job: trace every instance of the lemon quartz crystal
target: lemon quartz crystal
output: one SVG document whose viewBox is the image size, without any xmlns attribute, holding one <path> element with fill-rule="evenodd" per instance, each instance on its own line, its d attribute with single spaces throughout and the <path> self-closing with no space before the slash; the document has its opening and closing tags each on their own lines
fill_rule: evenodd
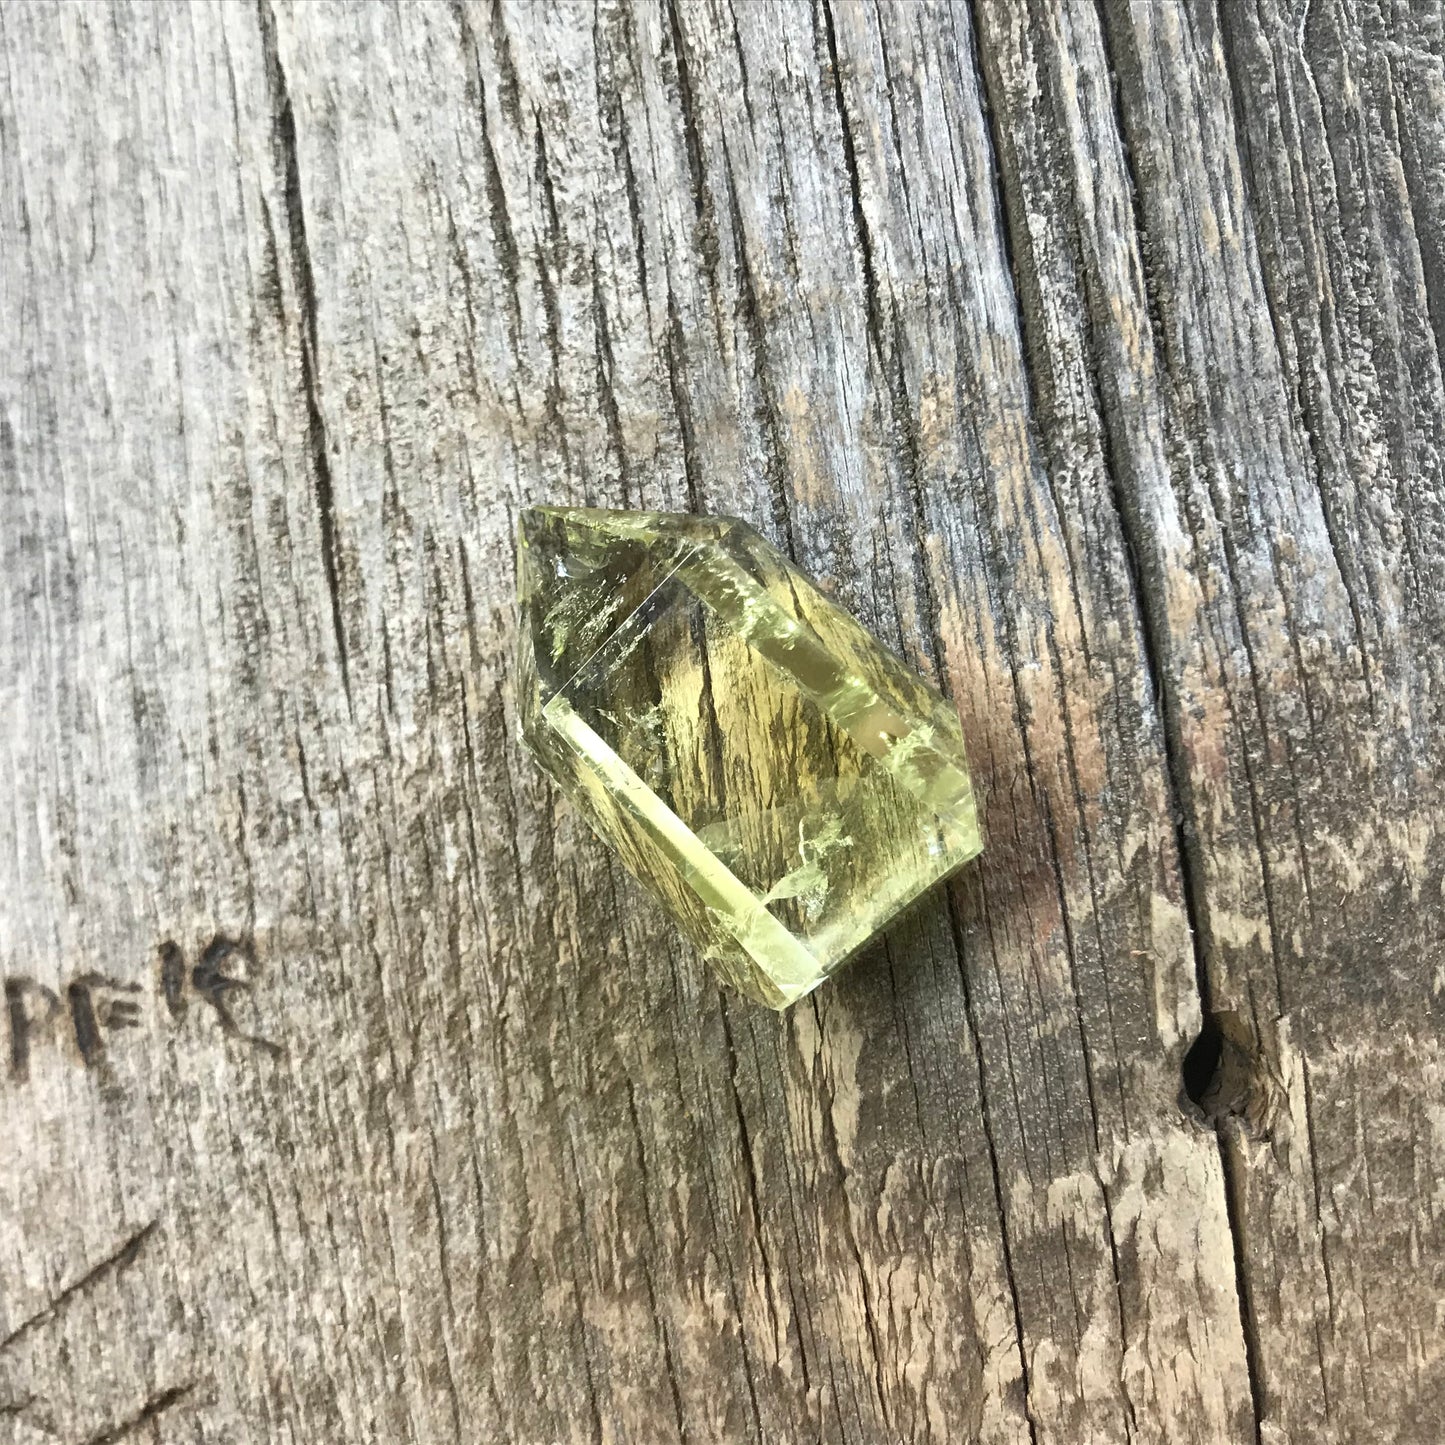
<svg viewBox="0 0 1445 1445">
<path fill-rule="evenodd" d="M 523 512 L 519 529 L 519 708 L 523 741 L 599 834 L 660 901 L 728 984 L 769 1007 L 784 1008 L 814 989 L 915 898 L 978 853 L 982 845 L 958 718 L 950 705 L 746 524 L 728 517 L 541 507 Z"/>
</svg>

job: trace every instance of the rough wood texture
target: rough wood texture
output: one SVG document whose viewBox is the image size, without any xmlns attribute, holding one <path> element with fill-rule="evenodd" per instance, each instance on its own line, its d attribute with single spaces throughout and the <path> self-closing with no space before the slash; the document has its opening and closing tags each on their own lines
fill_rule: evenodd
<svg viewBox="0 0 1445 1445">
<path fill-rule="evenodd" d="M 494 0 L 474 5 L 59 5 L 0 7 L 0 815 L 0 1141 L 0 1439 L 513 1441 L 1431 1442 L 1445 1434 L 1445 838 L 1438 768 L 1445 697 L 1445 41 L 1436 7 L 1323 0 L 879 0 Z M 848 973 L 783 1019 L 728 998 L 517 753 L 510 676 L 513 517 L 526 500 L 734 511 L 754 521 L 959 704 L 991 848 Z M 1208 1018 L 1200 1081 L 1180 1104 L 1181 1061 Z"/>
</svg>

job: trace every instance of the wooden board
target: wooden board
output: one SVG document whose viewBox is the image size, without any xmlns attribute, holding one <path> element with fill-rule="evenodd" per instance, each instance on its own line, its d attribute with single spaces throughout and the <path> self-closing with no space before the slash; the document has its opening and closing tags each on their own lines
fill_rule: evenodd
<svg viewBox="0 0 1445 1445">
<path fill-rule="evenodd" d="M 1445 38 L 1432 8 L 1273 0 L 977 0 L 972 4 L 757 0 L 107 6 L 21 2 L 0 9 L 0 745 L 0 1439 L 555 1441 L 1432 1442 L 1445 1428 L 1445 848 L 1437 767 L 1445 686 Z M 732 511 L 755 523 L 958 703 L 983 805 L 988 853 L 825 989 L 781 1018 L 728 997 L 517 750 L 511 676 L 514 514 L 529 501 Z"/>
</svg>

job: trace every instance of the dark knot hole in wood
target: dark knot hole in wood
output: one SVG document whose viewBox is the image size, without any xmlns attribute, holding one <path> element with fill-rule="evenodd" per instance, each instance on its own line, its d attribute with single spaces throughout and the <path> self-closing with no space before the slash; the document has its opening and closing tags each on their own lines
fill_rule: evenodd
<svg viewBox="0 0 1445 1445">
<path fill-rule="evenodd" d="M 1181 1067 L 1182 1083 L 1179 1105 L 1186 1114 L 1212 1127 L 1227 1117 L 1239 1118 L 1254 1128 L 1266 1124 L 1278 1093 L 1273 1075 L 1252 1027 L 1244 1017 L 1230 1009 L 1206 1014 L 1200 1032 L 1184 1056 Z"/>
<path fill-rule="evenodd" d="M 1215 1015 L 1210 1015 L 1205 1018 L 1200 1032 L 1184 1056 L 1181 1071 L 1184 1097 L 1202 1112 L 1206 1095 L 1212 1092 L 1223 1054 L 1223 1035 Z"/>
</svg>

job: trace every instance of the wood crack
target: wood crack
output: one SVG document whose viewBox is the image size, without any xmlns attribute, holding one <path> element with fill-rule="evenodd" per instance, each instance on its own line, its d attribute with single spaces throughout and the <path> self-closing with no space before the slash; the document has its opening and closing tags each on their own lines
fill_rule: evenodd
<svg viewBox="0 0 1445 1445">
<path fill-rule="evenodd" d="M 888 1394 L 884 1382 L 884 1355 L 870 1289 L 869 1270 L 865 1264 L 852 1219 L 852 1209 L 847 1190 L 848 1171 L 843 1161 L 832 1110 L 832 1100 L 827 1100 L 819 1110 L 822 1138 L 833 1165 L 842 1199 L 841 1215 L 844 1235 L 857 1270 L 866 1331 L 873 1360 L 873 1382 L 884 1427 L 891 1430 L 892 1425 Z M 821 1035 L 822 1019 L 814 995 L 812 1000 L 815 1019 Z"/>
<path fill-rule="evenodd" d="M 1361 675 L 1372 714 L 1378 715 L 1372 668 L 1373 649 L 1367 643 L 1356 568 L 1348 558 L 1339 506 L 1326 480 L 1326 463 L 1320 436 L 1320 418 L 1301 375 L 1296 376 L 1293 399 L 1309 456 L 1331 554 L 1346 597 L 1360 658 Z M 1238 23 L 1221 25 L 1221 40 L 1240 155 L 1239 176 L 1249 210 L 1257 214 L 1260 209 L 1252 168 L 1252 143 L 1248 126 L 1240 122 L 1248 114 L 1242 77 L 1246 69 L 1239 56 Z M 1266 264 L 1261 267 L 1264 298 L 1282 371 L 1285 377 L 1299 358 L 1298 338 L 1291 336 L 1292 345 L 1285 344 L 1290 310 L 1287 282 L 1283 296 L 1275 267 Z M 1321 102 L 1307 63 L 1301 60 L 1318 106 Z M 1337 188 L 1341 181 L 1332 163 L 1332 176 Z M 1441 360 L 1437 333 L 1437 366 Z"/>
<path fill-rule="evenodd" d="M 1183 887 L 1183 903 L 1193 945 L 1196 986 L 1204 1013 L 1211 1013 L 1211 989 L 1202 944 L 1205 903 L 1203 871 L 1186 832 L 1190 793 L 1174 694 L 1168 680 L 1168 658 L 1156 602 L 1142 575 L 1144 524 L 1132 499 L 1126 499 L 1113 431 L 1116 422 L 1100 384 L 1097 350 L 1091 329 L 1085 331 L 1085 355 L 1099 428 L 1101 458 L 1119 525 L 1141 653 L 1151 695 L 1163 725 L 1162 751 L 1170 793 L 1175 801 L 1175 849 Z M 1030 354 L 1037 322 L 1024 302 L 1020 271 L 1022 256 L 1014 242 L 1015 228 L 1027 239 L 1027 230 L 1015 214 L 1020 199 L 1006 172 L 1006 152 L 999 132 L 988 67 L 976 58 L 978 79 L 993 163 L 999 216 L 1023 342 L 1024 366 L 1030 389 L 1031 410 L 1037 412 L 1039 401 Z M 1231 1204 L 1228 1208 L 1235 1262 L 1235 1281 L 1250 1384 L 1254 1431 L 1259 1436 L 1261 1416 L 1257 1333 L 1252 1328 L 1238 1219 Z M 1119 89 L 1118 71 L 1109 48 L 1108 22 L 1101 9 L 1098 19 L 1110 73 L 1109 91 L 1114 110 L 1113 120 L 1129 183 L 1131 215 L 1141 258 L 1147 251 L 1147 239 L 1139 228 L 1139 186 Z M 1163 343 L 1156 298 L 1145 266 L 1145 281 L 1150 329 L 1156 347 Z M 1235 1183 L 1222 1137 L 1218 1144 L 1227 1202 L 1232 1199 Z M 1117 1242 L 1112 1235 L 1112 1213 L 1106 1209 L 1110 1248 L 1117 1277 Z M 977 0 L 972 0 L 974 35 L 981 33 Z M 1131 1428 L 1134 1406 L 1125 1395 L 1126 1430 Z M 1092 1069 L 1088 1067 L 1091 1105 L 1095 1105 Z"/>
<path fill-rule="evenodd" d="M 133 1263 L 158 1227 L 159 1221 L 157 1217 L 130 1236 L 117 1248 L 73 1283 L 65 1288 L 45 1307 L 24 1321 L 0 1341 L 0 1351 L 16 1343 L 51 1320 L 76 1297 L 110 1275 L 120 1273 Z"/>
<path fill-rule="evenodd" d="M 669 281 L 667 296 L 668 304 L 668 328 L 664 345 L 664 354 L 670 397 L 678 429 L 688 507 L 694 513 L 702 511 L 702 491 L 704 479 L 692 414 L 692 405 L 687 386 L 686 344 L 684 331 L 674 292 Z"/>
<path fill-rule="evenodd" d="M 780 1336 L 773 1296 L 773 1270 L 764 1236 L 762 1204 L 750 1131 L 737 1083 L 738 1056 L 725 1006 L 721 1018 L 731 1064 L 729 1080 L 736 1124 L 738 1129 L 753 1226 L 758 1243 L 759 1259 L 763 1266 L 766 1296 L 776 1351 Z"/>
<path fill-rule="evenodd" d="M 557 285 L 561 274 L 562 229 L 540 113 L 534 113 L 534 176 L 541 190 L 543 234 L 537 238 L 533 258 L 543 303 L 544 333 L 550 359 L 550 372 L 545 391 L 545 412 L 555 434 L 564 469 L 570 472 L 572 464 L 567 428 L 562 413 L 562 321 Z"/>
<path fill-rule="evenodd" d="M 592 271 L 592 296 L 595 339 L 597 396 L 607 432 L 609 445 L 616 459 L 621 506 L 632 506 L 629 459 L 615 386 L 616 367 L 606 309 L 595 260 Z"/>
<path fill-rule="evenodd" d="M 296 125 L 286 74 L 281 62 L 275 17 L 269 0 L 256 0 L 272 111 L 272 147 L 283 188 L 292 277 L 298 301 L 302 382 L 306 412 L 307 454 L 320 532 L 321 551 L 340 672 L 348 710 L 352 708 L 349 655 L 343 612 L 334 490 L 327 430 L 321 403 L 318 370 L 318 309 L 315 281 L 306 230 Z"/>
<path fill-rule="evenodd" d="M 476 101 L 483 166 L 483 190 L 499 268 L 505 284 L 506 317 L 510 342 L 514 352 L 519 351 L 522 329 L 519 251 L 511 219 L 505 187 L 487 109 L 487 92 L 481 64 L 478 42 L 461 0 L 453 0 L 453 13 L 471 80 L 476 90 Z M 512 82 L 515 102 L 515 79 L 513 75 Z"/>
<path fill-rule="evenodd" d="M 744 1163 L 750 1208 L 759 1255 L 766 1280 L 770 1286 L 770 1265 L 763 1240 L 761 1209 L 750 1137 L 737 1084 L 738 1058 L 724 1002 L 719 1003 L 719 1013 L 729 1065 L 728 1082 Z M 764 1439 L 762 1413 L 743 1313 L 742 1297 L 730 1252 L 727 1257 L 730 1300 L 738 1326 L 738 1342 L 754 1429 L 754 1438 L 761 1444 Z M 774 1320 L 774 1337 L 776 1342 L 776 1320 Z M 710 1210 L 714 1205 L 709 1195 Z"/>
<path fill-rule="evenodd" d="M 135 1414 L 89 1437 L 84 1445 L 110 1445 L 136 1433 L 153 1422 L 162 1414 L 189 1396 L 195 1388 L 195 1381 L 165 1389 L 148 1398 Z"/>
<path fill-rule="evenodd" d="M 1111 1271 L 1122 1347 L 1125 1329 L 1125 1313 L 1123 1283 L 1117 1236 L 1114 1225 L 1113 1207 L 1108 1186 L 1096 1169 L 1095 1174 L 1103 1207 L 1109 1250 Z M 1121 1356 L 1120 1389 L 1124 1404 L 1124 1421 L 1127 1441 L 1132 1442 L 1139 1438 L 1139 1424 L 1136 1408 L 1128 1388 L 1126 1373 L 1122 1367 L 1123 1362 Z"/>
<path fill-rule="evenodd" d="M 864 295 L 869 329 L 880 363 L 885 357 L 882 300 L 874 258 L 873 243 L 864 208 L 859 164 L 845 97 L 831 0 L 818 0 L 823 25 L 834 100 L 839 121 L 845 171 L 848 179 L 851 213 L 863 271 Z"/>
<path fill-rule="evenodd" d="M 1167 669 L 1168 618 L 1160 613 L 1159 590 L 1144 587 L 1140 561 L 1144 546 L 1144 523 L 1135 499 L 1126 497 L 1113 453 L 1113 418 L 1108 407 L 1101 409 L 1101 432 L 1114 503 L 1130 567 L 1130 581 L 1139 620 L 1141 650 L 1152 693 L 1161 714 L 1165 760 L 1170 792 L 1175 802 L 1175 844 L 1182 885 L 1182 901 L 1193 947 L 1195 979 L 1201 1011 L 1207 1017 L 1214 1012 L 1213 989 L 1204 949 L 1207 881 L 1198 836 L 1185 822 L 1196 812 L 1180 728 L 1179 702 Z M 1148 240 L 1141 223 L 1141 188 L 1121 91 L 1122 85 L 1104 0 L 1095 0 L 1099 33 L 1109 69 L 1109 94 L 1113 109 L 1113 122 L 1129 187 L 1129 218 L 1141 263 L 1151 342 L 1169 366 L 1156 289 L 1147 264 Z M 1263 1415 L 1261 1343 L 1250 1303 L 1239 1200 L 1242 1178 L 1221 1131 L 1215 1127 L 1234 1262 L 1234 1274 L 1256 1442 L 1262 1441 Z M 1091 363 L 1096 379 L 1100 360 L 1091 346 Z"/>
<path fill-rule="evenodd" d="M 434 1161 L 428 1159 L 428 1174 L 437 1229 L 437 1252 L 438 1276 L 448 1321 L 454 1325 L 457 1317 L 453 1296 L 449 1236 L 443 1201 Z M 442 1373 L 455 1437 L 459 1445 L 466 1439 L 461 1416 L 461 1409 L 452 1357 L 452 1347 L 444 1332 L 442 1343 Z"/>
<path fill-rule="evenodd" d="M 644 1261 L 642 1269 L 647 1291 L 650 1312 L 658 1335 L 680 1440 L 685 1442 L 688 1434 L 683 1403 L 668 1329 L 660 1312 L 652 1266 Z M 654 1184 L 647 1161 L 647 1149 L 637 1108 L 635 1089 L 632 1078 L 625 1079 L 630 1120 L 637 1143 L 639 1168 L 642 1180 L 642 1195 L 643 1209 L 654 1251 L 659 1247 L 659 1236 L 654 1218 L 653 1201 Z"/>
<path fill-rule="evenodd" d="M 705 160 L 698 120 L 698 110 L 683 31 L 675 0 L 666 0 L 667 33 L 675 63 L 678 104 L 682 122 L 685 152 L 696 224 L 695 239 L 712 292 L 716 297 L 719 257 L 719 240 L 711 195 L 706 180 Z"/>
<path fill-rule="evenodd" d="M 981 1118 L 988 1156 L 994 1201 L 998 1219 L 1003 1270 L 1009 1294 L 1023 1391 L 1023 1406 L 1031 1445 L 1040 1445 L 1034 1410 L 1034 1398 L 1020 1292 L 1009 1236 L 1008 1214 L 993 1121 L 993 1113 L 984 1063 L 984 1054 L 973 991 L 968 975 L 962 927 L 955 890 L 950 890 L 948 914 L 959 971 L 961 990 L 976 1068 L 976 1082 L 979 1093 Z"/>
<path fill-rule="evenodd" d="M 767 339 L 741 217 L 731 157 L 724 145 L 725 174 L 738 287 L 738 310 L 754 359 L 754 373 L 759 395 L 764 445 L 763 464 L 772 501 L 773 520 L 790 558 L 797 561 L 797 549 L 790 510 L 787 480 L 788 474 L 785 433 L 767 351 Z"/>
</svg>

